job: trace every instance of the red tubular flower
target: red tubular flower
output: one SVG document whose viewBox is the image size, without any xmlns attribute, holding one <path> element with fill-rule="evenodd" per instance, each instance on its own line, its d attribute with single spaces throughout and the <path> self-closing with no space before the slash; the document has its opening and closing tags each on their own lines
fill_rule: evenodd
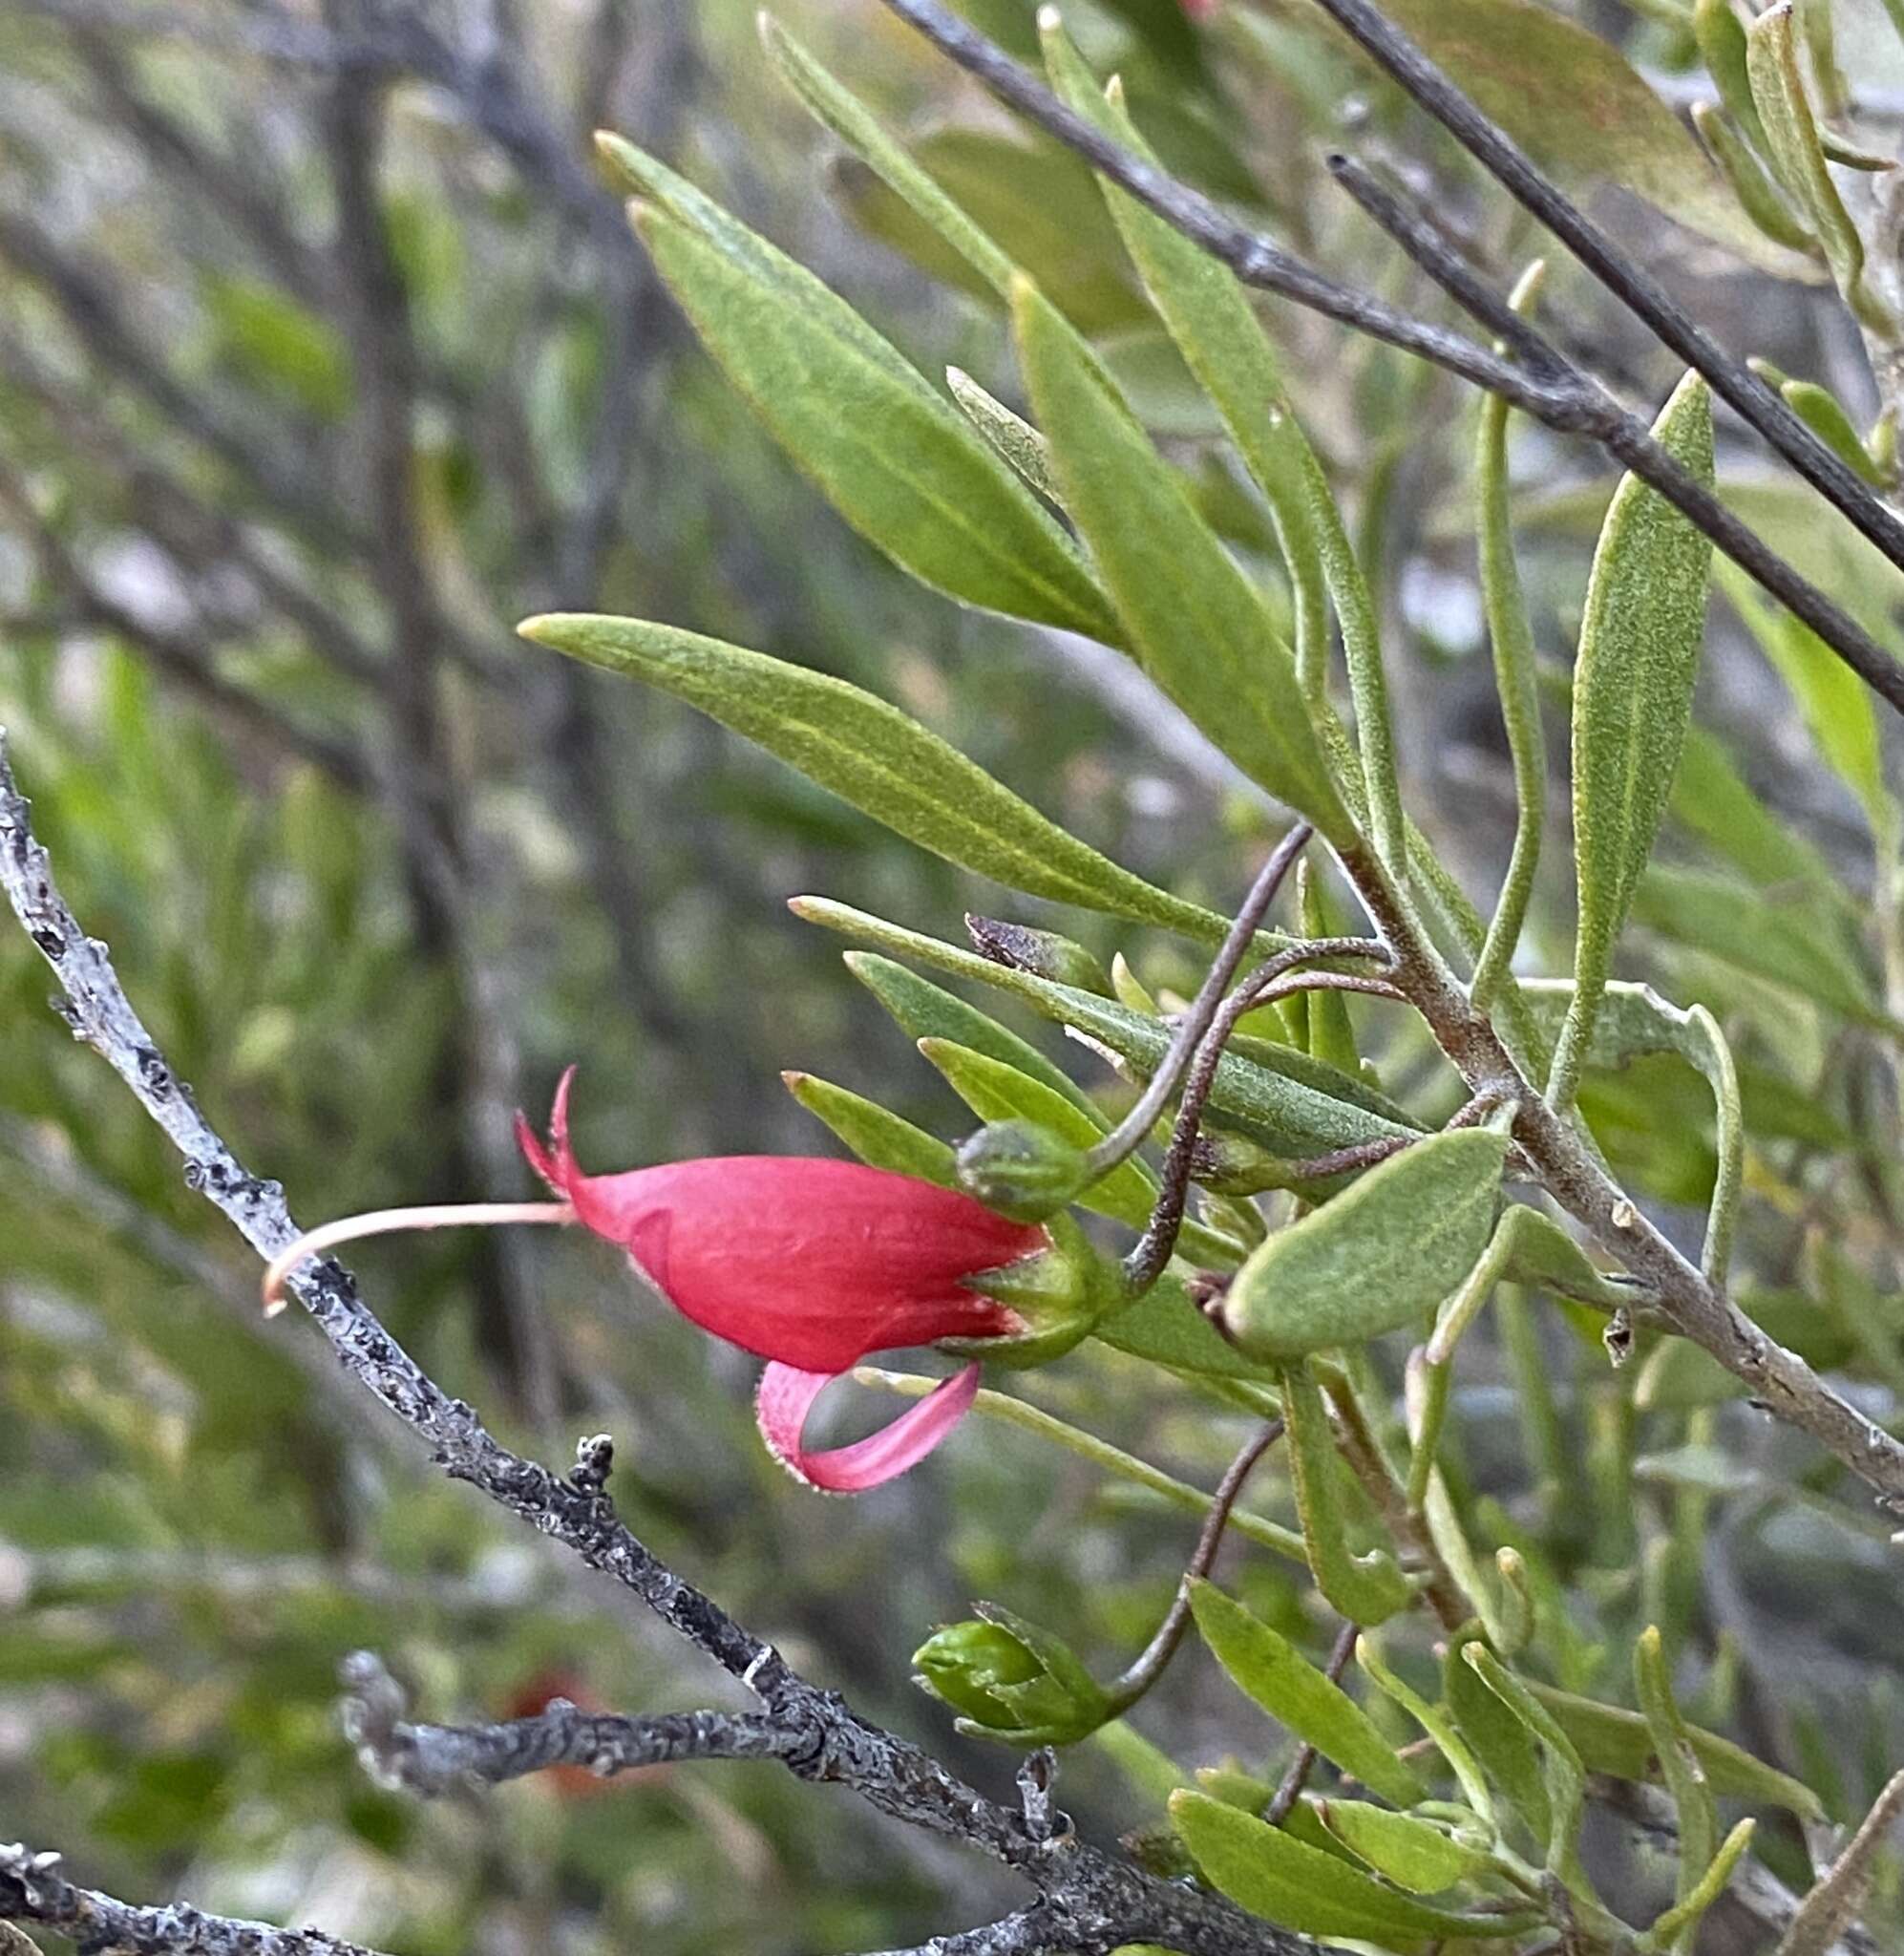
<svg viewBox="0 0 1904 1956">
<path fill-rule="evenodd" d="M 770 1450 L 804 1481 L 836 1491 L 856 1491 L 896 1477 L 933 1449 L 972 1404 L 979 1368 L 971 1366 L 869 1439 L 830 1452 L 809 1453 L 800 1441 L 805 1416 L 826 1383 L 876 1351 L 951 1339 L 1011 1337 L 1026 1329 L 1019 1316 L 970 1282 L 1050 1248 L 1044 1227 L 1009 1222 L 959 1191 L 857 1163 L 812 1158 L 739 1157 L 684 1161 L 593 1178 L 578 1169 L 567 1137 L 571 1068 L 556 1093 L 546 1147 L 518 1114 L 518 1135 L 530 1164 L 583 1225 L 624 1250 L 644 1279 L 694 1324 L 769 1361 L 757 1411 Z"/>
</svg>

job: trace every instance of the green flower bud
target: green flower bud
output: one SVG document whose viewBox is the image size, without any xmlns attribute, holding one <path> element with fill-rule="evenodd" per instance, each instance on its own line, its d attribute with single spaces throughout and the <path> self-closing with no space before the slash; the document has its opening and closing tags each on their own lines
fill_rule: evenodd
<svg viewBox="0 0 1904 1956">
<path fill-rule="evenodd" d="M 1102 996 L 1112 996 L 1112 983 L 1101 961 L 1085 946 L 1062 935 L 1010 922 L 967 914 L 964 920 L 968 935 L 976 950 L 991 961 Z"/>
<path fill-rule="evenodd" d="M 1061 1639 L 993 1604 L 979 1604 L 980 1619 L 941 1627 L 915 1654 L 916 1682 L 960 1712 L 958 1731 L 969 1736 L 987 1735 L 1023 1747 L 1070 1743 L 1087 1735 L 1115 1712 L 1110 1698 Z"/>
<path fill-rule="evenodd" d="M 1084 1152 L 1029 1119 L 1015 1118 L 993 1122 L 969 1137 L 957 1151 L 956 1164 L 960 1186 L 983 1203 L 1015 1222 L 1041 1222 L 1064 1208 L 1090 1183 L 1090 1168 Z"/>
</svg>

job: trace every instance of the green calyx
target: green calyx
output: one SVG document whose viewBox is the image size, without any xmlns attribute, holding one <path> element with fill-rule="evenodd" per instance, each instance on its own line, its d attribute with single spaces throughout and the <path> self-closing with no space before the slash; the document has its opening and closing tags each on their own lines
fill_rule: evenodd
<svg viewBox="0 0 1904 1956">
<path fill-rule="evenodd" d="M 1076 1222 L 1068 1216 L 1054 1216 L 1046 1222 L 1052 1246 L 1019 1262 L 967 1280 L 970 1286 L 1008 1307 L 1026 1328 L 1016 1336 L 941 1340 L 940 1349 L 956 1355 L 979 1358 L 1015 1370 L 1046 1364 L 1070 1350 L 1091 1332 L 1109 1311 L 1126 1302 L 1116 1267 L 1096 1252 Z"/>
</svg>

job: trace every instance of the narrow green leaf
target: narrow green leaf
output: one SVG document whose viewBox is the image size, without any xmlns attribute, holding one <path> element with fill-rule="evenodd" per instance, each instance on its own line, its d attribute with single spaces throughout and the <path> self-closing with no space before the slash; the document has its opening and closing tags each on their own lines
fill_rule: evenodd
<svg viewBox="0 0 1904 1956">
<path fill-rule="evenodd" d="M 956 401 L 984 437 L 1033 490 L 1056 503 L 1061 499 L 1050 466 L 1048 445 L 1042 435 L 956 367 L 946 369 L 947 384 Z"/>
<path fill-rule="evenodd" d="M 1281 1371 L 1280 1381 L 1292 1482 L 1309 1562 L 1319 1590 L 1341 1615 L 1359 1626 L 1375 1626 L 1407 1605 L 1413 1595 L 1407 1581 L 1390 1555 L 1379 1548 L 1358 1558 L 1349 1551 L 1338 1477 L 1340 1470 L 1329 1416 L 1319 1384 L 1307 1366 L 1296 1365 Z"/>
<path fill-rule="evenodd" d="M 1375 1871 L 1413 1894 L 1439 1894 L 1493 1868 L 1492 1858 L 1480 1848 L 1465 1845 L 1428 1820 L 1359 1801 L 1329 1797 L 1319 1804 L 1323 1824 Z"/>
<path fill-rule="evenodd" d="M 1896 816 L 1883 781 L 1879 735 L 1872 696 L 1861 682 L 1809 627 L 1767 601 L 1749 578 L 1723 560 L 1714 572 L 1719 587 L 1791 693 L 1820 756 L 1852 791 L 1872 828 L 1879 833 Z"/>
<path fill-rule="evenodd" d="M 639 206 L 635 224 L 662 275 L 710 352 L 783 446 L 856 529 L 920 581 L 964 603 L 1119 642 L 1117 628 L 1084 563 L 1054 519 L 983 442 L 957 411 L 896 353 L 878 357 L 866 347 L 868 330 L 829 287 L 791 281 L 763 239 L 736 249 L 730 225 L 714 235 L 666 203 Z"/>
<path fill-rule="evenodd" d="M 1325 838 L 1347 843 L 1355 834 L 1312 727 L 1288 648 L 1280 641 L 1260 597 L 1200 518 L 1180 480 L 1160 457 L 1074 331 L 1032 287 L 1021 283 L 1014 305 L 1014 326 L 1026 375 L 1068 511 L 1086 541 L 1145 670 L 1238 765 L 1282 801 L 1308 817 Z"/>
<path fill-rule="evenodd" d="M 984 1054 L 1041 1085 L 1054 1097 L 1069 1105 L 1081 1120 L 1095 1123 L 1096 1112 L 1088 1096 L 1062 1070 L 1016 1033 L 979 1010 L 889 958 L 869 952 L 846 952 L 843 963 L 915 1042 L 940 1038 Z"/>
<path fill-rule="evenodd" d="M 1306 692 L 1319 697 L 1328 659 L 1327 596 L 1302 459 L 1309 447 L 1285 391 L 1279 358 L 1240 286 L 1229 269 L 1126 193 L 1099 180 L 1113 220 L 1156 309 L 1195 376 L 1217 407 L 1249 471 L 1267 500 L 1295 599 L 1296 663 Z M 1054 89 L 1068 105 L 1138 155 L 1154 159 L 1120 101 L 1107 102 L 1060 23 L 1040 18 L 1045 57 Z"/>
<path fill-rule="evenodd" d="M 1624 477 L 1607 513 L 1590 580 L 1574 685 L 1573 726 L 1575 842 L 1579 911 L 1576 958 L 1576 991 L 1555 1058 L 1549 1095 L 1562 1109 L 1571 1103 L 1611 967 L 1614 948 L 1665 808 L 1686 727 L 1704 623 L 1710 543 L 1684 517 L 1635 476 Z M 1703 380 L 1688 374 L 1653 427 L 1655 438 L 1700 480 L 1713 481 L 1710 395 Z"/>
<path fill-rule="evenodd" d="M 1863 323 L 1878 331 L 1893 331 L 1895 324 L 1866 283 L 1863 241 L 1832 180 L 1800 63 L 1790 0 L 1782 0 L 1754 20 L 1746 33 L 1748 81 L 1766 140 L 1767 159 L 1782 188 L 1806 214 L 1822 245 L 1839 291 Z"/>
<path fill-rule="evenodd" d="M 1513 765 L 1516 801 L 1515 833 L 1500 896 L 1470 982 L 1470 1003 L 1476 1012 L 1487 1012 L 1511 968 L 1531 898 L 1543 838 L 1547 786 L 1546 744 L 1541 724 L 1534 637 L 1513 546 L 1507 441 L 1509 404 L 1499 395 L 1488 395 L 1481 404 L 1475 459 L 1479 572 L 1499 702 Z M 1518 280 L 1510 303 L 1518 313 L 1532 310 L 1545 273 L 1544 262 L 1536 260 Z"/>
<path fill-rule="evenodd" d="M 1052 302 L 1092 337 L 1147 324 L 1150 316 L 1088 167 L 1058 142 L 1022 127 L 1007 130 L 955 121 L 927 129 L 905 144 L 913 159 L 1016 266 L 1034 270 Z M 862 231 L 985 306 L 1008 306 L 1008 298 L 933 222 L 869 164 L 848 156 L 832 172 L 836 195 Z M 1036 183 L 1037 195 L 1026 196 L 1026 184 Z"/>
<path fill-rule="evenodd" d="M 1869 451 L 1847 411 L 1829 389 L 1809 380 L 1788 379 L 1779 391 L 1788 406 L 1845 463 L 1875 488 L 1889 490 L 1893 485 L 1893 472 L 1881 468 Z"/>
<path fill-rule="evenodd" d="M 1674 1939 L 1696 1930 L 1700 1921 L 1724 1893 L 1738 1863 L 1752 1839 L 1758 1822 L 1748 1817 L 1739 1821 L 1724 1839 L 1701 1878 L 1684 1899 L 1666 1911 L 1651 1925 L 1642 1947 L 1660 1948 L 1668 1945 Z M 1775 1956 L 1826 1956 L 1831 1938 L 1814 1949 L 1792 1948 L 1783 1945 Z"/>
<path fill-rule="evenodd" d="M 1483 1128 L 1429 1136 L 1377 1166 L 1326 1204 L 1268 1239 L 1249 1259 L 1232 1285 L 1224 1305 L 1224 1322 L 1242 1350 L 1259 1357 L 1300 1357 L 1329 1347 L 1356 1344 L 1420 1319 L 1463 1282 L 1492 1233 L 1507 1139 Z"/>
<path fill-rule="evenodd" d="M 1730 0 L 1694 0 L 1694 31 L 1699 50 L 1726 111 L 1734 117 L 1754 148 L 1764 155 L 1769 149 L 1753 96 L 1748 72 L 1748 54 L 1745 30 Z"/>
<path fill-rule="evenodd" d="M 1798 884 L 1836 902 L 1851 901 L 1819 850 L 1773 812 L 1745 779 L 1722 739 L 1695 724 L 1689 728 L 1670 807 L 1674 819 L 1703 844 L 1763 889 L 1781 884 Z"/>
<path fill-rule="evenodd" d="M 1363 1084 L 1289 1049 L 1273 1049 L 1283 1073 L 1227 1052 L 1218 1067 L 1210 1103 L 1216 1114 L 1279 1154 L 1295 1159 L 1380 1136 L 1415 1134 L 1407 1115 Z M 1077 1030 L 1125 1058 L 1135 1071 L 1148 1074 L 1160 1063 L 1172 1038 L 1169 1027 L 1111 1000 L 992 962 L 966 950 L 821 898 L 795 898 L 789 904 L 794 914 L 888 952 L 1013 994 L 1050 1021 Z"/>
<path fill-rule="evenodd" d="M 1810 256 L 1823 256 L 1810 230 L 1792 211 L 1779 188 L 1725 112 L 1711 103 L 1702 102 L 1693 105 L 1692 121 L 1747 216 L 1766 237 L 1787 249 Z"/>
<path fill-rule="evenodd" d="M 1383 11 L 1438 64 L 1491 118 L 1502 124 L 1564 188 L 1582 189 L 1611 181 L 1649 202 L 1674 221 L 1727 247 L 1745 262 L 1787 278 L 1809 276 L 1807 263 L 1765 239 L 1736 204 L 1677 117 L 1610 42 L 1536 0 L 1383 0 Z"/>
<path fill-rule="evenodd" d="M 1490 1827 L 1493 1826 L 1495 1810 L 1489 1786 L 1478 1758 L 1442 1708 L 1430 1704 L 1389 1667 L 1371 1638 L 1362 1635 L 1356 1645 L 1357 1662 L 1377 1688 L 1418 1724 L 1446 1760 L 1467 1801 Z"/>
<path fill-rule="evenodd" d="M 757 16 L 762 42 L 771 59 L 812 113 L 855 154 L 990 286 L 1004 296 L 1014 268 L 1010 259 L 897 139 L 884 129 L 871 110 L 824 69 L 769 12 Z"/>
<path fill-rule="evenodd" d="M 1679 1842 L 1676 1869 L 1676 1902 L 1682 1906 L 1693 1897 L 1719 1845 L 1717 1806 L 1672 1691 L 1660 1629 L 1650 1625 L 1636 1642 L 1634 1660 L 1635 1691 L 1676 1814 Z M 1682 1952 L 1689 1950 L 1693 1924 L 1682 1930 L 1674 1945 Z"/>
<path fill-rule="evenodd" d="M 1653 1741 L 1644 1717 L 1637 1712 L 1611 1706 L 1542 1684 L 1531 1683 L 1527 1688 L 1569 1738 L 1587 1769 L 1639 1781 L 1658 1777 Z M 1803 1783 L 1768 1766 L 1730 1741 L 1696 1726 L 1686 1728 L 1689 1741 L 1714 1794 L 1778 1804 L 1803 1818 L 1823 1819 L 1826 1812 L 1817 1795 Z"/>
<path fill-rule="evenodd" d="M 957 1187 L 953 1147 L 861 1095 L 807 1073 L 783 1073 L 783 1082 L 799 1104 L 816 1116 L 854 1155 L 866 1163 L 947 1187 Z"/>
<path fill-rule="evenodd" d="M 1510 1808 L 1517 1815 L 1544 1857 L 1552 1839 L 1553 1815 L 1538 1747 L 1528 1728 L 1488 1686 L 1461 1655 L 1466 1645 L 1482 1639 L 1479 1625 L 1470 1625 L 1455 1635 L 1442 1660 L 1443 1687 L 1448 1708 L 1458 1732 Z"/>
<path fill-rule="evenodd" d="M 1529 1688 L 1482 1643 L 1472 1641 L 1461 1647 L 1461 1658 L 1521 1724 L 1539 1748 L 1550 1820 L 1546 1865 L 1578 1890 L 1584 1886 L 1585 1877 L 1578 1864 L 1577 1841 L 1584 1810 L 1585 1772 L 1580 1758 L 1569 1737 Z"/>
<path fill-rule="evenodd" d="M 1207 1581 L 1191 1586 L 1191 1605 L 1198 1631 L 1233 1682 L 1270 1715 L 1380 1797 L 1399 1806 L 1409 1806 L 1425 1796 L 1420 1782 L 1362 1710 L 1341 1687 L 1302 1656 L 1289 1641 Z"/>
<path fill-rule="evenodd" d="M 1308 1845 L 1256 1818 L 1206 1795 L 1183 1790 L 1171 1796 L 1171 1817 L 1203 1875 L 1216 1888 L 1247 1910 L 1300 1933 L 1393 1945 L 1394 1942 L 1450 1937 L 1492 1938 L 1521 1934 L 1539 1920 L 1537 1913 L 1472 1915 L 1434 1908 L 1385 1885 L 1322 1850 Z"/>
<path fill-rule="evenodd" d="M 689 703 L 751 740 L 897 833 L 964 868 L 1032 895 L 1208 938 L 1223 921 L 1150 884 L 1064 831 L 937 735 L 898 709 L 842 679 L 659 623 L 585 614 L 551 614 L 528 620 L 518 628 L 526 638 L 603 669 L 645 681 Z"/>
</svg>

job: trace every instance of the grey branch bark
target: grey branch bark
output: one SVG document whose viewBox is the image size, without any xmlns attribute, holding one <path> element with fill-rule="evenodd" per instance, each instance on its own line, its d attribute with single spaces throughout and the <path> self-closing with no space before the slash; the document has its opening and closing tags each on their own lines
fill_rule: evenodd
<svg viewBox="0 0 1904 1956">
<path fill-rule="evenodd" d="M 137 1906 L 71 1882 L 58 1873 L 59 1856 L 15 1844 L 0 1844 L 0 1923 L 22 1922 L 53 1930 L 86 1951 L 137 1951 L 140 1956 L 375 1956 L 375 1952 L 313 1930 L 280 1929 L 264 1924 L 208 1915 L 181 1903 L 159 1907 Z"/>
<path fill-rule="evenodd" d="M 1195 1956 L 1314 1956 L 1315 1944 L 1249 1916 L 1216 1896 L 1162 1880 L 1062 1832 L 1036 1823 L 1043 1800 L 1015 1811 L 963 1783 L 916 1745 L 859 1717 L 841 1696 L 807 1681 L 769 1644 L 665 1564 L 623 1523 L 604 1490 L 611 1456 L 606 1439 L 584 1442 L 576 1469 L 565 1478 L 501 1446 L 469 1405 L 445 1393 L 381 1326 L 343 1266 L 329 1259 L 305 1267 L 288 1286 L 349 1375 L 429 1446 L 436 1465 L 626 1586 L 665 1623 L 749 1690 L 787 1750 L 772 1754 L 802 1780 L 840 1785 L 881 1813 L 980 1851 L 1020 1874 L 1035 1891 L 1040 1945 L 1100 1956 L 1128 1942 L 1154 1943 Z M 0 889 L 58 979 L 60 1017 L 107 1061 L 184 1158 L 187 1183 L 218 1207 L 263 1258 L 272 1258 L 299 1235 L 280 1184 L 249 1174 L 201 1112 L 189 1087 L 173 1073 L 121 987 L 105 946 L 88 937 L 59 893 L 0 735 Z M 182 1910 L 137 1911 L 56 1881 L 31 1882 L 31 1857 L 24 1876 L 0 1871 L 0 1920 L 122 1923 L 138 1951 L 236 1951 L 238 1928 Z M 270 1930 L 279 1941 L 246 1945 L 254 1956 L 327 1956 L 349 1945 Z M 116 1945 L 91 1926 L 79 1939 L 95 1948 Z"/>
</svg>

